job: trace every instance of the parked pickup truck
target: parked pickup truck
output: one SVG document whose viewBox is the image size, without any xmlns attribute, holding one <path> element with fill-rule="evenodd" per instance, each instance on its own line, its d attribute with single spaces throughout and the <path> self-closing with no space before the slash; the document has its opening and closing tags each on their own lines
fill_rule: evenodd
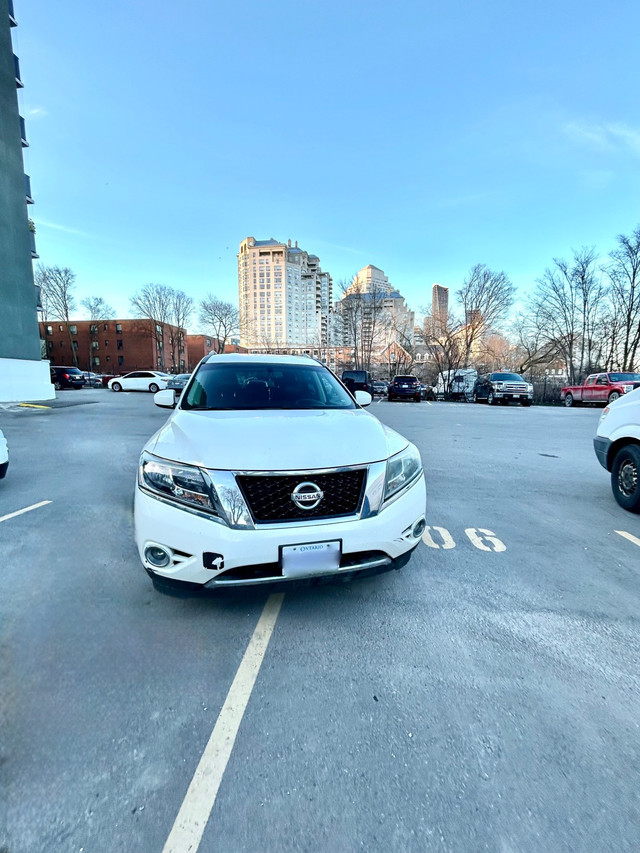
<svg viewBox="0 0 640 853">
<path fill-rule="evenodd" d="M 582 386 L 570 386 L 561 388 L 561 401 L 568 407 L 584 403 L 599 404 L 607 405 L 640 385 L 640 373 L 622 372 L 590 374 Z"/>
</svg>

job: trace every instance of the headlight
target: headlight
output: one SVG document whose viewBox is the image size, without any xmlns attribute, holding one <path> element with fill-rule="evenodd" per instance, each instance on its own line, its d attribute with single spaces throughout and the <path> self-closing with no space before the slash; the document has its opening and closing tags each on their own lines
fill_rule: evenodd
<svg viewBox="0 0 640 853">
<path fill-rule="evenodd" d="M 503 383 L 501 382 L 497 382 L 495 383 L 495 387 L 497 390 L 501 390 L 503 387 Z"/>
<path fill-rule="evenodd" d="M 534 389 L 534 388 L 533 384 L 529 383 L 528 383 L 527 387 L 528 389 L 528 393 L 533 393 Z"/>
<path fill-rule="evenodd" d="M 387 460 L 385 480 L 384 502 L 409 485 L 420 476 L 422 469 L 421 459 L 418 450 L 411 444 L 407 449 L 393 456 Z"/>
<path fill-rule="evenodd" d="M 138 480 L 141 488 L 156 495 L 166 498 L 172 501 L 216 515 L 220 514 L 214 502 L 212 493 L 200 469 L 196 467 L 184 465 L 160 459 L 145 452 L 140 459 Z"/>
<path fill-rule="evenodd" d="M 599 423 L 601 423 L 609 412 L 611 407 L 607 406 L 606 406 L 603 411 L 599 419 Z"/>
</svg>

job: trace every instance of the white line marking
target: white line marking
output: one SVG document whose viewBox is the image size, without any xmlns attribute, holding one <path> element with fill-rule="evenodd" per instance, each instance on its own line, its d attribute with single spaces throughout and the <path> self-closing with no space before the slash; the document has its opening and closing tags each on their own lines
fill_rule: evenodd
<svg viewBox="0 0 640 853">
<path fill-rule="evenodd" d="M 625 531 L 616 530 L 615 532 L 625 538 L 629 541 L 639 546 L 640 546 L 640 539 L 629 533 Z"/>
<path fill-rule="evenodd" d="M 200 760 L 165 845 L 162 853 L 196 853 L 213 807 L 244 714 L 271 637 L 284 598 L 284 594 L 271 594 L 268 599 L 243 657 L 211 735 Z"/>
<path fill-rule="evenodd" d="M 2 522 L 36 509 L 51 503 L 51 500 L 45 500 L 14 512 L 0 517 L 0 522 Z"/>
<path fill-rule="evenodd" d="M 480 528 L 467 528 L 465 533 L 475 547 L 481 550 L 486 551 L 502 552 L 506 551 L 506 547 L 502 541 L 496 537 L 492 531 Z"/>
</svg>

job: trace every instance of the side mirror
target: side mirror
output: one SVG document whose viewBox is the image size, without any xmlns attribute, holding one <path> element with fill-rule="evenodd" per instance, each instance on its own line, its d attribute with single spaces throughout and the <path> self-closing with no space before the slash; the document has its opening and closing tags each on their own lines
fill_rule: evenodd
<svg viewBox="0 0 640 853">
<path fill-rule="evenodd" d="M 355 393 L 355 399 L 358 404 L 363 407 L 366 407 L 370 405 L 372 401 L 372 395 L 365 391 L 357 390 Z"/>
<path fill-rule="evenodd" d="M 154 401 L 155 405 L 164 408 L 175 408 L 175 398 L 174 391 L 170 389 L 166 389 L 156 392 L 154 395 Z"/>
</svg>

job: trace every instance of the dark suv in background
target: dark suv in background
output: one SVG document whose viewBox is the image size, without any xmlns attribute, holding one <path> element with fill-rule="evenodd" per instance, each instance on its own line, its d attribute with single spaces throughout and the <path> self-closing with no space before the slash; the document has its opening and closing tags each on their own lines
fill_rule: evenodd
<svg viewBox="0 0 640 853">
<path fill-rule="evenodd" d="M 72 388 L 76 389 L 81 388 L 85 385 L 86 381 L 85 377 L 78 367 L 65 367 L 51 366 L 51 381 L 56 390 Z"/>
<path fill-rule="evenodd" d="M 374 387 L 372 378 L 370 372 L 363 370 L 347 370 L 342 372 L 341 379 L 343 383 L 353 395 L 358 390 L 366 391 L 373 396 L 374 392 Z"/>
<path fill-rule="evenodd" d="M 392 401 L 396 399 L 410 399 L 416 402 L 420 402 L 422 389 L 419 380 L 414 375 L 398 375 L 392 380 L 388 390 L 388 400 Z"/>
</svg>

